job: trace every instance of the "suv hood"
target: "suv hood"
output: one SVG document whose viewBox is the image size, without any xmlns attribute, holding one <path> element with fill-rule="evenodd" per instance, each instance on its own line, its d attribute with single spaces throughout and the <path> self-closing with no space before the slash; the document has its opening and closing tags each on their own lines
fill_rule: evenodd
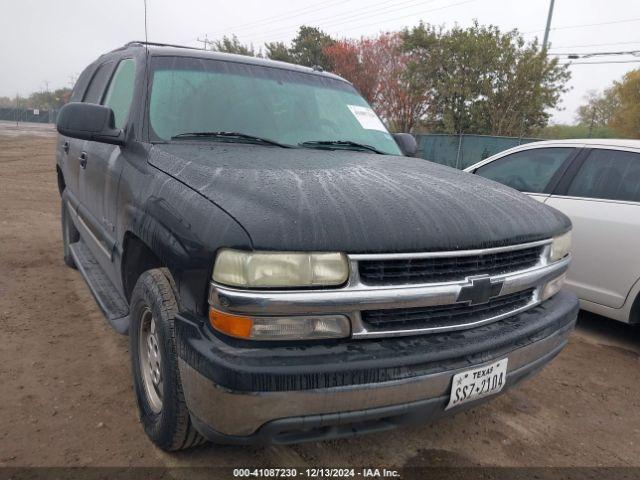
<svg viewBox="0 0 640 480">
<path fill-rule="evenodd" d="M 177 143 L 152 146 L 149 163 L 205 196 L 237 220 L 247 231 L 256 250 L 338 251 L 357 253 L 430 251 L 494 247 L 545 239 L 570 229 L 570 221 L 566 216 L 510 188 L 486 179 L 421 159 L 356 152 L 282 148 L 230 143 Z"/>
</svg>

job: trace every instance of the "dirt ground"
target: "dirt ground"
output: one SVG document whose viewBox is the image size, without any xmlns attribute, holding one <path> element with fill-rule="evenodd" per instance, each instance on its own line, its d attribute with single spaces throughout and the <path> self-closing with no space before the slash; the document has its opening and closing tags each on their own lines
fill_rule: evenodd
<svg viewBox="0 0 640 480">
<path fill-rule="evenodd" d="M 438 422 L 353 439 L 282 447 L 252 447 L 208 446 L 184 453 L 168 454 L 156 449 L 147 439 L 138 421 L 130 374 L 127 338 L 109 329 L 79 274 L 63 265 L 59 215 L 60 201 L 56 185 L 53 128 L 45 126 L 26 129 L 0 124 L 0 335 L 0 466 L 228 466 L 239 467 L 368 466 L 447 465 L 546 466 L 640 466 L 640 330 L 584 313 L 567 349 L 535 378 L 481 407 Z"/>
</svg>

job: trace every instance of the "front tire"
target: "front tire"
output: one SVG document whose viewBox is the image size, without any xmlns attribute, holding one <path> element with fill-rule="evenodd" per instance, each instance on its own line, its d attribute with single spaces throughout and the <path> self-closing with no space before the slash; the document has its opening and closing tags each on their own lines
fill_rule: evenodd
<svg viewBox="0 0 640 480">
<path fill-rule="evenodd" d="M 178 368 L 174 328 L 174 319 L 178 311 L 176 297 L 169 272 L 165 269 L 154 269 L 145 272 L 140 276 L 132 293 L 130 315 L 131 322 L 129 330 L 131 359 L 134 386 L 141 422 L 147 435 L 157 446 L 166 451 L 172 451 L 190 448 L 205 443 L 205 439 L 193 427 L 185 401 Z"/>
</svg>

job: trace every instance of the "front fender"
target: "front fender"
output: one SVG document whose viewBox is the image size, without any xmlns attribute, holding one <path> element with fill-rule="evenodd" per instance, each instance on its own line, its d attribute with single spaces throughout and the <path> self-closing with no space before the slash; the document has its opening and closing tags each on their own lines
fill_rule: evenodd
<svg viewBox="0 0 640 480">
<path fill-rule="evenodd" d="M 150 167 L 153 180 L 143 189 L 137 191 L 128 183 L 121 191 L 120 220 L 118 229 L 120 233 L 118 245 L 124 245 L 124 235 L 129 231 L 144 242 L 170 272 L 175 280 L 183 311 L 202 314 L 206 312 L 208 287 L 216 251 L 222 247 L 252 249 L 250 238 L 237 221 L 210 201 L 178 181 Z M 120 259 L 124 258 L 121 250 Z"/>
</svg>

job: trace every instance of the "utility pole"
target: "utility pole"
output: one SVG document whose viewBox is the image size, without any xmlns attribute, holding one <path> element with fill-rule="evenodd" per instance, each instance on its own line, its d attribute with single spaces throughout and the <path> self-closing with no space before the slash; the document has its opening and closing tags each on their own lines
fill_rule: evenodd
<svg viewBox="0 0 640 480">
<path fill-rule="evenodd" d="M 203 44 L 203 50 L 207 50 L 209 45 L 211 45 L 214 43 L 210 40 L 209 40 L 207 35 L 205 35 L 204 39 L 197 38 L 197 41 Z"/>
<path fill-rule="evenodd" d="M 596 111 L 596 109 L 595 104 L 592 108 L 592 112 L 590 124 L 589 129 L 588 138 L 592 138 L 592 135 L 594 127 Z"/>
<path fill-rule="evenodd" d="M 544 37 L 543 44 L 543 50 L 546 52 L 548 48 L 548 41 L 553 13 L 555 0 L 550 0 L 550 4 L 548 14 L 547 20 Z"/>
</svg>

